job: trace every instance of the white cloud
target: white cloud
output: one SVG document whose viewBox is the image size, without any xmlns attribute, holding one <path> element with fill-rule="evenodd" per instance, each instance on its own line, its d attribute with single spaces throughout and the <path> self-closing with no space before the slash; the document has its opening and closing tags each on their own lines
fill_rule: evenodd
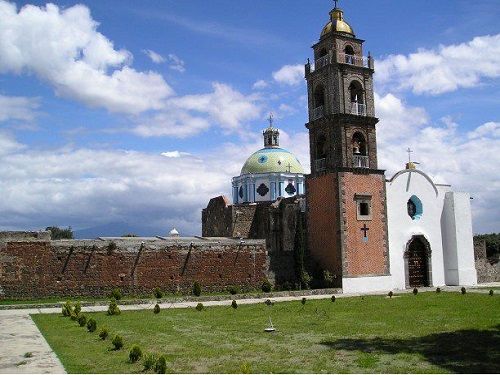
<svg viewBox="0 0 500 375">
<path fill-rule="evenodd" d="M 127 113 L 139 113 L 147 110 L 163 108 L 164 99 L 173 94 L 173 90 L 157 72 L 138 72 L 129 66 L 132 56 L 127 50 L 115 50 L 112 42 L 97 31 L 98 23 L 92 19 L 89 9 L 83 5 L 76 5 L 62 10 L 54 4 L 48 4 L 44 7 L 26 5 L 18 11 L 15 4 L 0 0 L 0 73 L 34 73 L 37 77 L 53 86 L 57 94 L 78 100 L 90 106 L 103 107 L 111 111 Z"/>
<path fill-rule="evenodd" d="M 300 64 L 295 65 L 286 65 L 279 69 L 279 70 L 272 73 L 273 79 L 277 82 L 281 84 L 290 85 L 292 86 L 300 84 L 304 79 L 304 66 Z"/>
<path fill-rule="evenodd" d="M 35 98 L 20 97 L 4 96 L 0 94 L 0 122 L 11 120 L 31 121 L 35 119 L 39 105 L 39 99 Z"/>
<path fill-rule="evenodd" d="M 161 55 L 152 50 L 148 49 L 142 51 L 144 53 L 150 58 L 153 63 L 158 64 L 165 62 L 165 58 Z"/>
<path fill-rule="evenodd" d="M 257 90 L 264 89 L 264 88 L 268 87 L 268 83 L 266 81 L 262 80 L 258 80 L 253 84 L 252 88 Z"/>
<path fill-rule="evenodd" d="M 183 152 L 175 150 L 176 151 L 169 151 L 161 153 L 161 155 L 170 158 L 179 158 L 185 156 L 189 156 L 192 154 L 185 152 Z"/>
<path fill-rule="evenodd" d="M 395 87 L 412 90 L 416 94 L 427 94 L 436 95 L 457 90 L 461 88 L 467 88 L 479 85 L 486 79 L 496 78 L 500 77 L 500 34 L 490 36 L 478 36 L 468 42 L 455 45 L 441 46 L 436 49 L 422 49 L 407 56 L 403 55 L 391 55 L 386 58 L 376 62 L 377 78 L 377 83 L 385 87 Z"/>
<path fill-rule="evenodd" d="M 185 70 L 185 62 L 177 56 L 174 54 L 169 54 L 168 56 L 169 64 L 169 68 L 176 71 L 183 73 Z"/>
<path fill-rule="evenodd" d="M 142 137 L 167 136 L 177 138 L 186 138 L 197 134 L 207 130 L 210 126 L 210 122 L 205 118 L 198 116 L 194 116 L 179 108 L 172 107 L 170 111 L 158 113 L 149 118 L 144 118 L 141 123 L 132 129 L 132 132 Z"/>
<path fill-rule="evenodd" d="M 470 192 L 474 199 L 472 203 L 473 213 L 473 225 L 476 232 L 495 232 L 500 225 L 500 218 L 492 208 L 500 205 L 500 184 L 496 173 L 497 167 L 500 163 L 500 122 L 488 122 L 465 134 L 459 132 L 460 127 L 450 117 L 441 118 L 442 124 L 431 124 L 425 111 L 420 108 L 408 106 L 392 94 L 381 97 L 376 95 L 377 114 L 380 118 L 380 122 L 377 126 L 377 136 L 379 168 L 387 170 L 386 176 L 391 177 L 394 173 L 403 168 L 407 158 L 406 147 L 413 149 L 412 159 L 421 163 L 418 168 L 430 175 L 436 183 L 450 183 L 454 190 Z"/>
</svg>

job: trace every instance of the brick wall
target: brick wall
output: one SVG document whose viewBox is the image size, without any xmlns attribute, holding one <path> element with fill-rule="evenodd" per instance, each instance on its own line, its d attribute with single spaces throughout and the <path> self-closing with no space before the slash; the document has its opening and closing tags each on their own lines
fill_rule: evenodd
<svg viewBox="0 0 500 375">
<path fill-rule="evenodd" d="M 343 208 L 342 210 L 344 226 L 343 231 L 343 241 L 344 255 L 343 260 L 344 276 L 385 275 L 389 274 L 389 260 L 387 234 L 385 179 L 383 174 L 365 174 L 345 172 L 340 176 Z M 356 194 L 371 196 L 371 220 L 357 220 L 357 206 L 355 198 Z M 363 241 L 364 233 L 361 229 L 365 224 L 369 229 L 367 233 L 368 241 Z"/>
<path fill-rule="evenodd" d="M 233 285 L 245 287 L 259 288 L 263 279 L 267 277 L 268 261 L 265 240 L 248 240 L 242 245 L 239 241 L 227 239 L 219 241 L 212 241 L 200 239 L 193 242 L 180 240 L 155 240 L 147 241 L 142 245 L 140 240 L 115 241 L 117 248 L 110 252 L 109 241 L 94 240 L 62 241 L 12 241 L 0 243 L 0 298 L 13 297 L 37 297 L 53 295 L 84 295 L 93 296 L 102 295 L 117 287 L 126 293 L 149 293 L 156 287 L 171 291 L 190 291 L 195 281 L 199 281 L 204 290 L 221 290 Z"/>
<path fill-rule="evenodd" d="M 314 178 L 310 177 L 306 179 L 307 203 L 308 241 L 308 246 L 310 254 L 320 267 L 331 272 L 337 276 L 338 283 L 340 282 L 342 273 L 342 265 L 339 232 L 340 232 L 339 215 L 338 182 L 336 175 L 331 173 L 320 176 Z"/>
</svg>

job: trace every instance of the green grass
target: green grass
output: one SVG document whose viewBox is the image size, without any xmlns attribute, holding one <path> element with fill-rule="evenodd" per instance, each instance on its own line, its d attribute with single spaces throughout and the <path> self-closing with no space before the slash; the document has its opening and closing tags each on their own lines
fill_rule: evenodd
<svg viewBox="0 0 500 375">
<path fill-rule="evenodd" d="M 69 319 L 56 314 L 33 314 L 34 320 L 69 373 L 137 373 L 142 371 L 142 361 L 132 364 L 128 362 L 128 352 L 135 343 L 141 346 L 143 353 L 166 354 L 169 372 L 264 373 L 278 372 L 337 373 L 376 373 L 500 372 L 500 297 L 482 294 L 436 293 L 430 292 L 398 296 L 391 299 L 381 296 L 339 298 L 333 303 L 329 300 L 308 300 L 304 307 L 300 301 L 274 304 L 271 308 L 262 303 L 257 305 L 241 305 L 235 310 L 229 306 L 208 308 L 200 312 L 193 309 L 163 309 L 157 316 L 151 311 L 122 311 L 122 315 L 109 317 L 102 313 L 85 314 L 97 320 L 97 331 L 91 334 Z M 124 337 L 124 350 L 112 351 L 111 339 L 117 334 Z M 98 333 L 103 324 L 109 328 L 111 337 L 104 341 L 99 340 Z M 270 314 L 277 333 L 264 333 Z"/>
</svg>

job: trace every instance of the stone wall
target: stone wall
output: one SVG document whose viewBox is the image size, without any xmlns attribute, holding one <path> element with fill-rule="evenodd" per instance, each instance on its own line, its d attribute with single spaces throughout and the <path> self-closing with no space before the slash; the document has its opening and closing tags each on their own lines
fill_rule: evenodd
<svg viewBox="0 0 500 375">
<path fill-rule="evenodd" d="M 166 291 L 190 291 L 195 281 L 199 282 L 204 290 L 219 291 L 233 285 L 249 288 L 260 288 L 263 280 L 267 277 L 268 261 L 266 246 L 264 240 L 247 240 L 243 243 L 238 240 L 226 239 L 210 240 L 200 237 L 194 238 L 147 238 L 49 241 L 43 240 L 0 241 L 0 298 L 15 297 L 39 297 L 55 295 L 74 295 L 97 296 L 105 294 L 115 288 L 120 288 L 124 293 L 149 294 L 156 286 Z"/>
</svg>

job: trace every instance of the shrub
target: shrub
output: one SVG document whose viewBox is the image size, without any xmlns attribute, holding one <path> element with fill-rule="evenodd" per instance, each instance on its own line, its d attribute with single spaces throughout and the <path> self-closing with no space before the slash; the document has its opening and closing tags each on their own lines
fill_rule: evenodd
<svg viewBox="0 0 500 375">
<path fill-rule="evenodd" d="M 153 309 L 154 314 L 156 314 L 160 313 L 160 308 L 159 304 L 156 304 Z"/>
<path fill-rule="evenodd" d="M 441 288 L 437 287 L 436 292 L 436 293 L 440 293 L 441 292 Z"/>
<path fill-rule="evenodd" d="M 306 271 L 302 271 L 300 277 L 300 281 L 303 288 L 308 289 L 310 288 L 310 286 L 312 279 L 311 275 Z"/>
<path fill-rule="evenodd" d="M 108 255 L 112 255 L 113 253 L 117 248 L 116 242 L 112 241 L 108 244 L 107 249 L 107 253 Z"/>
<path fill-rule="evenodd" d="M 122 298 L 122 294 L 120 289 L 118 288 L 116 288 L 111 292 L 110 297 L 118 301 Z"/>
<path fill-rule="evenodd" d="M 336 299 L 335 295 L 332 295 L 331 300 L 333 302 L 337 301 L 336 300 Z"/>
<path fill-rule="evenodd" d="M 102 327 L 99 333 L 99 338 L 100 336 L 101 340 L 105 340 L 109 335 L 109 332 L 107 328 L 106 327 Z"/>
<path fill-rule="evenodd" d="M 71 320 L 76 321 L 78 320 L 78 315 L 75 314 L 74 311 L 72 311 L 70 317 Z"/>
<path fill-rule="evenodd" d="M 193 294 L 196 296 L 200 296 L 201 294 L 201 285 L 196 281 L 193 286 Z"/>
<path fill-rule="evenodd" d="M 416 288 L 413 289 L 413 294 L 416 295 L 418 294 L 418 289 Z"/>
<path fill-rule="evenodd" d="M 334 275 L 327 270 L 324 270 L 322 273 L 322 282 L 323 286 L 329 288 L 333 287 L 334 283 Z"/>
<path fill-rule="evenodd" d="M 115 300 L 111 300 L 111 301 L 108 308 L 107 314 L 110 315 L 120 315 L 121 312 Z"/>
<path fill-rule="evenodd" d="M 62 312 L 63 316 L 71 316 L 71 314 L 74 310 L 73 311 L 73 307 L 70 301 L 66 301 L 64 305 L 62 307 Z"/>
<path fill-rule="evenodd" d="M 163 293 L 159 287 L 156 287 L 153 292 L 154 297 L 158 299 L 161 299 L 163 297 Z"/>
<path fill-rule="evenodd" d="M 196 310 L 198 311 L 202 311 L 204 309 L 204 305 L 202 303 L 198 303 L 196 306 Z"/>
<path fill-rule="evenodd" d="M 157 360 L 155 365 L 155 369 L 156 373 L 162 374 L 166 373 L 167 367 L 167 362 L 165 356 L 161 355 Z"/>
<path fill-rule="evenodd" d="M 494 295 L 494 292 L 491 288 L 489 291 L 489 295 L 492 296 Z"/>
<path fill-rule="evenodd" d="M 466 294 L 466 288 L 465 287 L 461 287 L 461 294 L 464 294 L 462 295 Z"/>
<path fill-rule="evenodd" d="M 144 371 L 148 371 L 154 367 L 157 361 L 157 357 L 156 355 L 152 353 L 147 353 L 149 354 L 144 355 L 143 360 L 143 365 Z"/>
<path fill-rule="evenodd" d="M 91 333 L 95 331 L 97 327 L 97 323 L 96 323 L 95 319 L 91 318 L 87 321 L 87 328 L 88 332 L 92 332 Z"/>
<path fill-rule="evenodd" d="M 123 338 L 121 336 L 117 335 L 113 338 L 112 343 L 114 347 L 114 350 L 120 350 L 123 346 Z"/>
<path fill-rule="evenodd" d="M 81 311 L 81 303 L 79 302 L 77 302 L 74 307 L 74 308 L 73 312 L 74 311 L 76 315 L 79 315 Z"/>
<path fill-rule="evenodd" d="M 129 356 L 130 362 L 134 363 L 138 361 L 142 356 L 142 351 L 138 345 L 134 345 L 131 350 L 130 349 Z"/>
<path fill-rule="evenodd" d="M 272 288 L 272 286 L 269 280 L 265 279 L 262 284 L 261 288 L 263 292 L 267 293 L 271 292 Z"/>
<path fill-rule="evenodd" d="M 78 322 L 80 326 L 81 327 L 85 326 L 87 322 L 87 320 L 86 316 L 82 314 L 78 318 Z"/>
<path fill-rule="evenodd" d="M 233 300 L 231 304 L 231 305 L 233 309 L 237 309 L 238 305 L 236 301 L 237 300 Z"/>
<path fill-rule="evenodd" d="M 239 293 L 239 287 L 237 286 L 230 286 L 228 289 L 230 294 L 234 295 Z"/>
<path fill-rule="evenodd" d="M 301 304 L 304 305 L 306 304 L 306 297 L 303 297 L 301 300 Z"/>
<path fill-rule="evenodd" d="M 267 299 L 264 303 L 268 306 L 272 306 L 273 304 L 273 302 L 269 299 Z"/>
<path fill-rule="evenodd" d="M 389 298 L 392 298 L 393 296 L 393 291 L 390 291 L 388 294 Z"/>
</svg>

